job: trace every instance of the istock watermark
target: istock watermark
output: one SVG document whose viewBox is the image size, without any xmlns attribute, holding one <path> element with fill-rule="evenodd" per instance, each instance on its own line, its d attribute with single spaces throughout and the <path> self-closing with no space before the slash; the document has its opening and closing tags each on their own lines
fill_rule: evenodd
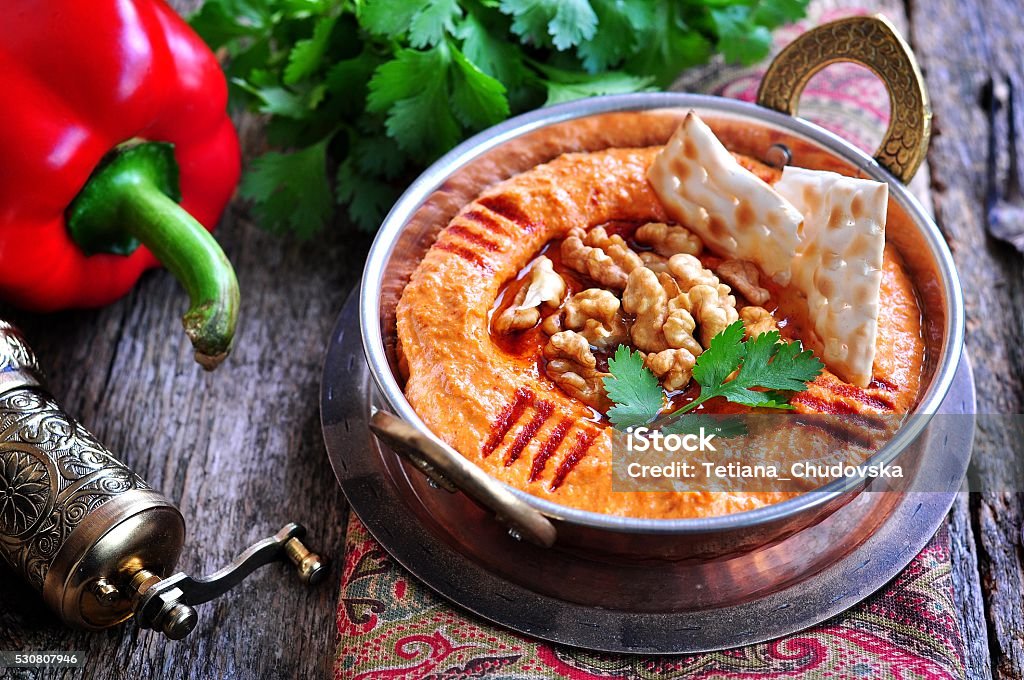
<svg viewBox="0 0 1024 680">
<path fill-rule="evenodd" d="M 688 414 L 668 420 L 628 428 L 612 436 L 612 487 L 613 491 L 722 492 L 803 492 L 846 488 L 873 491 L 946 491 L 961 480 L 969 462 L 974 431 L 997 433 L 1005 444 L 997 463 L 1010 472 L 1000 476 L 1000 482 L 1014 488 L 984 489 L 979 487 L 980 476 L 969 473 L 963 490 L 1024 491 L 1024 416 L 1013 414 L 801 414 L 791 412 L 776 414 Z"/>
</svg>

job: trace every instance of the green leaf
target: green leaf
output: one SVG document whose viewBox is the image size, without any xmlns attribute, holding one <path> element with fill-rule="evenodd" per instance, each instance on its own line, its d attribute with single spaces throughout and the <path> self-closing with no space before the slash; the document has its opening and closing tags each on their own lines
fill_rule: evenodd
<svg viewBox="0 0 1024 680">
<path fill-rule="evenodd" d="M 259 36 L 267 32 L 270 19 L 270 14 L 264 2 L 260 0 L 249 1 L 239 0 L 208 0 L 200 9 L 189 18 L 190 25 L 212 49 L 217 49 L 236 39 Z"/>
<path fill-rule="evenodd" d="M 756 23 L 764 26 L 769 29 L 773 29 L 779 26 L 797 21 L 805 16 L 809 0 L 760 0 L 754 10 L 752 20 Z"/>
<path fill-rule="evenodd" d="M 747 375 L 746 379 L 760 387 L 771 390 L 790 391 L 800 391 L 806 387 L 806 383 L 818 376 L 823 368 L 823 364 L 816 358 L 810 350 L 804 350 L 799 342 L 780 342 L 778 331 L 765 333 L 747 342 L 747 353 L 744 365 L 744 371 Z M 771 349 L 765 349 L 767 344 L 771 344 Z"/>
<path fill-rule="evenodd" d="M 357 172 L 351 157 L 339 166 L 336 183 L 336 194 L 339 205 L 347 205 L 348 216 L 360 230 L 370 233 L 377 231 L 387 211 L 398 198 L 398 190 L 390 184 L 370 178 Z"/>
<path fill-rule="evenodd" d="M 712 44 L 702 33 L 688 26 L 679 14 L 679 8 L 673 4 L 661 2 L 655 6 L 654 15 L 646 30 L 640 32 L 637 50 L 624 62 L 624 68 L 631 73 L 653 76 L 659 86 L 669 86 L 684 69 L 708 61 L 712 51 Z"/>
<path fill-rule="evenodd" d="M 325 165 L 346 176 L 345 186 L 359 186 L 342 202 L 362 226 L 375 223 L 385 195 L 473 131 L 537 106 L 588 96 L 636 91 L 670 83 L 683 68 L 706 61 L 716 49 L 733 60 L 750 61 L 766 51 L 770 42 L 767 29 L 801 17 L 808 0 L 437 0 L 206 0 L 190 21 L 198 33 L 223 55 L 233 108 L 241 105 L 269 116 L 266 139 L 275 150 L 324 147 Z M 323 199 L 335 186 L 318 178 L 319 208 L 295 212 L 295 191 L 275 190 L 253 207 L 266 218 L 268 228 L 309 232 L 320 228 Z M 254 166 L 258 184 L 285 162 L 272 156 Z M 293 225 L 302 215 L 313 216 L 313 223 L 299 229 Z M 343 143 L 329 143 L 339 130 L 344 131 Z"/>
<path fill-rule="evenodd" d="M 240 78 L 232 79 L 233 84 L 251 94 L 257 101 L 256 110 L 262 113 L 289 118 L 301 119 L 306 117 L 309 112 L 309 108 L 301 95 L 279 85 L 257 85 Z"/>
<path fill-rule="evenodd" d="M 753 24 L 750 19 L 751 12 L 748 6 L 733 6 L 722 9 L 712 9 L 710 14 L 719 36 L 716 44 L 727 61 L 750 65 L 767 56 L 771 48 L 772 36 L 767 27 Z"/>
<path fill-rule="evenodd" d="M 365 0 L 359 5 L 358 16 L 360 25 L 372 34 L 392 38 L 396 38 L 402 36 L 423 4 L 415 0 Z"/>
<path fill-rule="evenodd" d="M 565 50 L 593 37 L 597 28 L 597 16 L 587 0 L 502 0 L 500 7 L 502 12 L 513 17 L 512 29 L 514 33 L 531 41 L 538 46 L 552 45 L 559 50 Z"/>
<path fill-rule="evenodd" d="M 702 387 L 702 397 L 704 387 L 715 388 L 721 385 L 732 372 L 739 368 L 745 354 L 745 349 L 743 345 L 744 326 L 742 321 L 737 321 L 712 338 L 707 349 L 698 356 L 693 371 L 693 377 Z"/>
<path fill-rule="evenodd" d="M 656 378 L 645 365 L 643 354 L 639 352 L 634 352 L 624 345 L 619 345 L 615 354 L 608 362 L 610 375 L 603 380 L 608 396 L 615 404 L 607 414 L 612 423 L 620 430 L 649 423 L 657 416 L 663 404 L 663 392 Z"/>
<path fill-rule="evenodd" d="M 270 152 L 253 160 L 240 186 L 240 195 L 254 202 L 253 212 L 264 228 L 279 232 L 292 232 L 301 238 L 307 238 L 321 230 L 331 215 L 333 202 L 326 166 L 326 153 L 327 139 L 305 149 L 286 153 Z"/>
<path fill-rule="evenodd" d="M 592 5 L 598 20 L 597 29 L 592 38 L 580 44 L 577 51 L 586 70 L 593 73 L 607 70 L 618 65 L 628 56 L 634 53 L 639 42 L 638 33 L 648 31 L 654 19 L 654 4 L 624 0 L 592 0 Z"/>
<path fill-rule="evenodd" d="M 637 92 L 651 89 L 652 78 L 631 75 L 623 72 L 612 71 L 597 75 L 577 74 L 548 67 L 543 69 L 549 79 L 544 82 L 547 92 L 545 106 L 591 96 Z"/>
<path fill-rule="evenodd" d="M 311 38 L 296 42 L 289 55 L 288 62 L 283 74 L 283 82 L 287 85 L 294 85 L 304 78 L 314 73 L 321 65 L 328 42 L 337 19 L 336 17 L 323 17 L 317 21 Z"/>
<path fill-rule="evenodd" d="M 488 29 L 475 14 L 469 13 L 456 29 L 457 36 L 463 40 L 461 50 L 466 58 L 487 74 L 504 83 L 506 87 L 513 87 L 521 83 L 527 72 L 519 49 L 496 29 Z"/>
<path fill-rule="evenodd" d="M 453 72 L 453 84 L 452 105 L 455 114 L 464 125 L 472 129 L 481 129 L 497 123 L 509 116 L 509 104 L 505 94 L 505 87 L 496 79 L 486 74 L 470 61 L 456 48 L 452 52 L 456 67 Z"/>
<path fill-rule="evenodd" d="M 352 142 L 346 163 L 354 162 L 357 170 L 368 175 L 389 179 L 395 179 L 404 171 L 408 169 L 407 157 L 398 147 L 394 140 L 385 136 L 375 136 L 357 135 Z"/>
<path fill-rule="evenodd" d="M 693 377 L 701 386 L 700 398 L 683 408 L 690 409 L 709 399 L 719 397 L 751 407 L 785 409 L 792 408 L 780 392 L 800 391 L 806 388 L 806 384 L 820 374 L 824 366 L 809 350 L 803 350 L 800 342 L 781 342 L 778 331 L 767 332 L 743 343 L 743 321 L 737 321 L 713 338 L 708 349 L 699 356 L 693 370 Z M 726 380 L 734 373 L 732 380 Z"/>
<path fill-rule="evenodd" d="M 433 0 L 428 3 L 424 3 L 423 9 L 416 13 L 409 25 L 409 39 L 411 46 L 419 48 L 435 45 L 444 39 L 446 33 L 455 33 L 455 21 L 461 17 L 463 12 L 456 0 Z"/>
<path fill-rule="evenodd" d="M 435 158 L 455 145 L 460 138 L 461 132 L 449 105 L 447 77 L 451 62 L 450 51 L 442 44 L 425 51 L 403 50 L 398 52 L 396 58 L 378 67 L 369 84 L 368 109 L 372 111 L 387 111 L 386 126 L 388 135 L 395 139 L 402 149 L 425 161 Z"/>
</svg>

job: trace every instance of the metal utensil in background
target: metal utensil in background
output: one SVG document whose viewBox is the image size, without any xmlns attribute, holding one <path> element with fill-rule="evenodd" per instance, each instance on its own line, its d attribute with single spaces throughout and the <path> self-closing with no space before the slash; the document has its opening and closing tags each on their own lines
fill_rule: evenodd
<svg viewBox="0 0 1024 680">
<path fill-rule="evenodd" d="M 1012 244 L 1018 251 L 1024 253 L 1024 188 L 1022 184 L 1019 153 L 1020 133 L 1024 131 L 1024 126 L 1019 119 L 1024 112 L 1015 100 L 1016 84 L 1009 75 L 992 75 L 985 85 L 983 101 L 987 109 L 989 129 L 987 167 L 986 222 L 988 233 L 999 240 Z M 1000 165 L 1001 147 L 1007 145 L 1008 160 L 1005 176 L 1001 178 Z"/>
<path fill-rule="evenodd" d="M 294 564 L 301 580 L 312 585 L 325 575 L 324 562 L 301 542 L 306 530 L 298 524 L 287 524 L 280 532 L 251 546 L 227 567 L 206 578 L 194 579 L 182 573 L 170 576 L 184 545 L 185 519 L 169 499 L 154 490 L 60 408 L 44 388 L 37 360 L 18 330 L 0 320 L 0 557 L 34 588 L 57 615 L 68 625 L 96 630 L 116 625 L 134 616 L 143 627 L 156 629 L 171 639 L 181 639 L 194 629 L 199 618 L 194 607 L 225 593 L 260 566 L 286 559 Z"/>
</svg>

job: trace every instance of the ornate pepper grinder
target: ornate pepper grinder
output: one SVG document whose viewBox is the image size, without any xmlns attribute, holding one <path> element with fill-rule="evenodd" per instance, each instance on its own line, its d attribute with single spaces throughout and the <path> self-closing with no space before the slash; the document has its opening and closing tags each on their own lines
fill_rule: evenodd
<svg viewBox="0 0 1024 680">
<path fill-rule="evenodd" d="M 303 582 L 314 584 L 326 574 L 322 560 L 303 545 L 304 527 L 289 523 L 278 534 L 252 545 L 229 566 L 206 578 L 194 579 L 182 573 L 170 576 L 183 548 L 185 529 L 183 517 L 169 499 L 153 489 L 63 411 L 45 390 L 36 358 L 16 328 L 0 320 L 0 556 L 32 586 L 59 617 L 72 626 L 95 630 L 114 626 L 134 616 L 142 626 L 159 630 L 171 639 L 181 639 L 194 629 L 198 619 L 194 606 L 218 597 L 259 567 L 277 560 L 291 560 Z"/>
</svg>

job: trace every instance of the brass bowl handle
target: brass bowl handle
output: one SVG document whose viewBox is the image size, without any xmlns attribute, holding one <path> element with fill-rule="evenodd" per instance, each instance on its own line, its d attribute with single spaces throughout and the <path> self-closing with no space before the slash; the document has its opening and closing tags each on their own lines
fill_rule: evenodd
<svg viewBox="0 0 1024 680">
<path fill-rule="evenodd" d="M 931 132 L 932 113 L 923 77 L 911 49 L 893 25 L 882 15 L 845 18 L 819 26 L 803 34 L 783 49 L 770 65 L 761 82 L 757 98 L 758 105 L 796 116 L 799 99 L 807 83 L 817 72 L 831 64 L 844 61 L 857 63 L 870 69 L 884 82 L 890 96 L 890 122 L 874 159 L 905 184 L 909 182 L 925 157 Z"/>
<path fill-rule="evenodd" d="M 494 512 L 498 521 L 510 528 L 514 535 L 542 547 L 551 547 L 556 541 L 556 529 L 546 517 L 513 494 L 501 484 L 446 444 L 421 432 L 409 423 L 385 411 L 377 411 L 370 418 L 370 429 L 387 445 L 412 463 L 417 469 L 449 491 L 460 490 L 476 502 Z"/>
</svg>

